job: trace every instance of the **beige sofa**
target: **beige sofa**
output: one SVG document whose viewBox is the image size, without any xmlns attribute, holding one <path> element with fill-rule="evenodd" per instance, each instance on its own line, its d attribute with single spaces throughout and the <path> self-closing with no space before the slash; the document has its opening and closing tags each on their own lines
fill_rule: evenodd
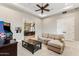
<svg viewBox="0 0 79 59">
<path fill-rule="evenodd" d="M 45 44 L 46 44 L 48 49 L 58 53 L 60 54 L 63 53 L 65 45 L 64 40 L 64 36 L 63 35 L 51 34 L 45 33 L 41 36 L 43 37 L 39 37 L 39 40 L 43 42 Z"/>
</svg>

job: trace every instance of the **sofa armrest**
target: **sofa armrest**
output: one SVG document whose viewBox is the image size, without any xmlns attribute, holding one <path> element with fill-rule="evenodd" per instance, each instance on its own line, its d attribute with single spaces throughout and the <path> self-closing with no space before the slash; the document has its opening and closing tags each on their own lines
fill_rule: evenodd
<svg viewBox="0 0 79 59">
<path fill-rule="evenodd" d="M 62 37 L 61 42 L 63 45 L 61 49 L 61 53 L 63 53 L 65 46 L 64 37 L 63 39 Z"/>
<path fill-rule="evenodd" d="M 64 42 L 64 38 L 60 38 L 62 39 L 59 39 L 59 41 Z"/>
<path fill-rule="evenodd" d="M 63 53 L 65 45 L 64 41 L 62 40 L 52 40 L 47 42 L 49 43 L 46 45 L 48 45 L 48 49 L 52 50 L 59 53 Z"/>
</svg>

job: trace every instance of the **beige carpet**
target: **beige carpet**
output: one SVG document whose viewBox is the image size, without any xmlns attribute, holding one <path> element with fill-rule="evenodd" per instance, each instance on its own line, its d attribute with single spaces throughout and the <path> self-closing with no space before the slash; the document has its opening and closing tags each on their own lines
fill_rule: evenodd
<svg viewBox="0 0 79 59">
<path fill-rule="evenodd" d="M 23 48 L 21 43 L 22 42 L 18 43 L 18 56 L 79 56 L 79 42 L 74 41 L 76 42 L 66 41 L 65 40 L 66 46 L 64 51 L 63 54 L 58 54 L 52 51 L 48 50 L 44 44 L 42 44 L 42 49 L 41 49 L 37 51 L 33 54 L 29 51 L 27 49 Z"/>
</svg>

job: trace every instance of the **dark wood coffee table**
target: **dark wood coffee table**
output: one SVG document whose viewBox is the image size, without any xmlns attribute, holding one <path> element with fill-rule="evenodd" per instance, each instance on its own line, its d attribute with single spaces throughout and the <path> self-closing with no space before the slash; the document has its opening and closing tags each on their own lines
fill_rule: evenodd
<svg viewBox="0 0 79 59">
<path fill-rule="evenodd" d="M 30 39 L 28 41 L 22 40 L 22 46 L 27 49 L 31 52 L 32 52 L 33 55 L 34 53 L 35 52 L 40 49 L 41 49 L 42 45 L 43 44 L 39 41 Z"/>
</svg>

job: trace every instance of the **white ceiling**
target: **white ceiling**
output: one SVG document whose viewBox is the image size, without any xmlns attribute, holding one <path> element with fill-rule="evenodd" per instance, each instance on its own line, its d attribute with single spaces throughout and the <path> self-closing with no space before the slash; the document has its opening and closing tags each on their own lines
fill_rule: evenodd
<svg viewBox="0 0 79 59">
<path fill-rule="evenodd" d="M 60 3 L 52 4 L 51 2 L 47 8 L 48 9 L 50 9 L 50 12 L 43 11 L 45 12 L 42 14 L 41 15 L 41 11 L 37 11 L 37 12 L 34 10 L 40 9 L 35 5 L 37 4 L 29 3 L 31 4 L 27 3 L 26 4 L 24 3 L 20 3 L 22 4 L 18 4 L 20 5 L 27 9 L 28 11 L 40 17 L 45 17 L 56 12 L 60 9 L 64 7 L 66 5 L 62 4 L 58 4 Z M 38 4 L 41 5 L 43 4 Z"/>
<path fill-rule="evenodd" d="M 44 11 L 44 13 L 42 15 L 40 11 L 36 12 L 35 10 L 39 9 L 36 5 L 36 3 L 18 3 L 16 4 L 2 4 L 8 6 L 12 8 L 13 6 L 13 8 L 23 12 L 23 11 L 26 12 L 31 13 L 31 14 L 39 17 L 42 18 L 50 16 L 60 12 L 72 9 L 79 7 L 79 4 L 77 3 L 49 3 L 49 6 L 46 8 L 51 10 L 48 12 Z M 43 4 L 39 3 L 37 4 L 41 5 Z M 45 3 L 44 2 L 44 4 L 45 4 Z"/>
</svg>

